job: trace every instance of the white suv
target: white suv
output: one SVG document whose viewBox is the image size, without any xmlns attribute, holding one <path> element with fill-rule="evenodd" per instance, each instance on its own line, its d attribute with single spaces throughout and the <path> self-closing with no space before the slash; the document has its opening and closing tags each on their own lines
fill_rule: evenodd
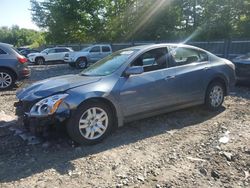
<svg viewBox="0 0 250 188">
<path fill-rule="evenodd" d="M 66 53 L 70 52 L 74 52 L 73 51 L 71 48 L 61 47 L 57 47 L 53 48 L 48 48 L 39 53 L 32 53 L 28 55 L 28 58 L 31 63 L 39 64 L 40 65 L 46 63 L 44 62 L 53 61 L 64 61 L 64 57 Z"/>
<path fill-rule="evenodd" d="M 65 54 L 64 61 L 68 63 L 70 66 L 80 68 L 80 69 L 85 68 L 87 67 L 89 63 L 93 63 L 100 60 L 109 55 L 112 54 L 112 50 L 111 45 L 99 44 L 101 45 L 93 45 L 89 47 L 85 48 L 80 51 L 70 52 Z"/>
</svg>

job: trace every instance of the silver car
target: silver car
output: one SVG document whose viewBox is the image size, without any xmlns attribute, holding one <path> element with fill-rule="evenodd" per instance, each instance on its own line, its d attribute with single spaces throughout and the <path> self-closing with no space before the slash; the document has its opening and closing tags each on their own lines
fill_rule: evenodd
<svg viewBox="0 0 250 188">
<path fill-rule="evenodd" d="M 224 98 L 228 93 L 229 87 L 233 85 L 235 81 L 235 67 L 230 61 L 220 58 L 208 52 L 198 48 L 190 46 L 177 44 L 159 44 L 134 47 L 118 51 L 94 64 L 77 75 L 69 75 L 52 78 L 35 83 L 17 93 L 17 97 L 20 101 L 15 104 L 17 114 L 23 119 L 24 123 L 28 129 L 40 131 L 46 129 L 50 126 L 62 126 L 65 122 L 68 133 L 73 140 L 81 144 L 93 144 L 99 142 L 109 134 L 114 128 L 122 126 L 124 123 L 196 105 L 204 104 L 210 110 L 217 110 L 222 105 Z"/>
<path fill-rule="evenodd" d="M 0 43 L 0 91 L 3 90 L 10 89 L 14 85 L 17 80 L 21 80 L 29 77 L 31 72 L 27 65 L 28 61 L 25 57 L 20 54 L 12 45 L 4 43 Z"/>
</svg>

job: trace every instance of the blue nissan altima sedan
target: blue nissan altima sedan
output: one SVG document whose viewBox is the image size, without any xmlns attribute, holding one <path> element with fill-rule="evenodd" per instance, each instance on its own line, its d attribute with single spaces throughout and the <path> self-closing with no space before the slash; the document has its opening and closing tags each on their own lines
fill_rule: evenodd
<svg viewBox="0 0 250 188">
<path fill-rule="evenodd" d="M 196 105 L 204 104 L 210 110 L 216 110 L 220 108 L 223 102 L 224 98 L 228 93 L 229 89 L 235 82 L 235 67 L 230 61 L 218 57 L 202 49 L 191 46 L 180 44 L 155 44 L 128 48 L 118 51 L 94 64 L 77 75 L 68 75 L 56 77 L 37 82 L 22 90 L 16 93 L 19 101 L 15 104 L 17 114 L 22 120 L 27 128 L 35 132 L 39 132 L 44 130 L 51 126 L 66 126 L 69 136 L 75 141 L 81 144 L 94 144 L 99 142 L 105 138 L 115 127 L 119 127 L 128 122 L 176 110 Z"/>
</svg>

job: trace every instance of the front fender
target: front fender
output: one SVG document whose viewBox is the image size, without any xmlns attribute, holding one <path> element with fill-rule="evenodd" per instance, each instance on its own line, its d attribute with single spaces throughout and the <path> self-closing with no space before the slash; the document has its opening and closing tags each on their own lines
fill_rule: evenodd
<svg viewBox="0 0 250 188">
<path fill-rule="evenodd" d="M 77 90 L 71 90 L 66 93 L 69 93 L 70 95 L 71 96 L 65 99 L 65 103 L 66 103 L 69 105 L 71 113 L 74 113 L 80 105 L 87 101 L 91 99 L 102 99 L 106 100 L 112 104 L 115 109 L 117 117 L 118 127 L 120 127 L 123 125 L 124 119 L 122 111 L 119 106 L 118 103 L 118 102 L 113 96 L 108 93 L 100 91 L 82 93 L 80 92 L 76 89 Z"/>
</svg>

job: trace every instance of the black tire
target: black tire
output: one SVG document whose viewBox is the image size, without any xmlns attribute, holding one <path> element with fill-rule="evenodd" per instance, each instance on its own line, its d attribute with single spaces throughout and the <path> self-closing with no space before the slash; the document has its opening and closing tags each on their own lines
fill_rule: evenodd
<svg viewBox="0 0 250 188">
<path fill-rule="evenodd" d="M 77 111 L 73 114 L 67 123 L 66 128 L 67 126 L 67 131 L 72 140 L 80 144 L 84 144 L 91 145 L 96 144 L 100 142 L 111 133 L 114 122 L 112 111 L 112 110 L 108 105 L 104 104 L 105 103 L 91 101 L 91 102 L 84 103 L 78 107 Z M 92 108 L 97 108 L 101 109 L 106 112 L 107 118 L 108 116 L 108 122 L 106 128 L 106 129 L 101 136 L 95 139 L 87 139 L 85 136 L 88 134 L 86 130 L 86 135 L 84 136 L 82 132 L 81 132 L 79 127 L 80 121 L 82 117 L 87 111 L 88 110 Z M 88 123 L 88 128 L 90 128 L 90 126 Z M 95 123 L 96 125 L 94 126 L 97 126 L 97 123 Z M 93 122 L 95 122 L 94 119 Z"/>
<path fill-rule="evenodd" d="M 4 83 L 4 80 L 3 81 L 3 82 L 0 81 L 0 87 L 0 91 L 7 90 L 13 88 L 14 85 L 16 81 L 16 77 L 14 72 L 10 70 L 0 68 L 0 79 L 1 81 L 1 77 L 3 79 L 5 78 L 6 79 Z"/>
<path fill-rule="evenodd" d="M 80 57 L 82 58 L 78 58 L 76 62 L 76 67 L 79 69 L 83 69 L 87 67 L 88 63 L 86 58 Z"/>
<path fill-rule="evenodd" d="M 41 57 L 37 57 L 35 60 L 35 64 L 38 65 L 44 65 L 45 63 L 45 59 Z"/>
<path fill-rule="evenodd" d="M 205 104 L 205 105 L 208 110 L 212 111 L 216 111 L 220 109 L 224 101 L 225 93 L 225 87 L 221 82 L 215 81 L 208 86 L 206 93 Z M 213 95 L 213 91 L 215 90 L 217 90 L 219 91 L 215 93 L 220 93 L 221 94 L 217 94 L 218 96 L 216 97 L 216 94 Z"/>
</svg>

